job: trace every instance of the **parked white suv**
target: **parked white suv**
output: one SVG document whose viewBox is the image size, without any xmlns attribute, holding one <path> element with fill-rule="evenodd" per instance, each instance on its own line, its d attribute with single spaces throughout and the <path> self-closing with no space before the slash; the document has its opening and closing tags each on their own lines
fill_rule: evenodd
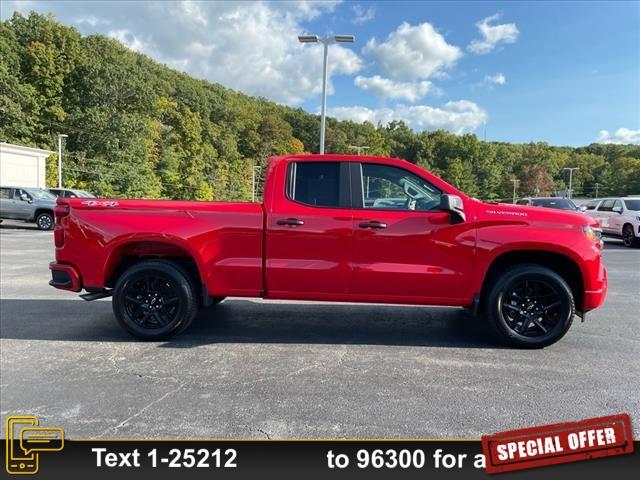
<svg viewBox="0 0 640 480">
<path fill-rule="evenodd" d="M 589 201 L 586 205 L 586 213 L 591 216 L 599 222 L 604 235 L 623 239 L 625 247 L 640 247 L 640 198 L 619 197 L 617 198 L 606 198 Z"/>
</svg>

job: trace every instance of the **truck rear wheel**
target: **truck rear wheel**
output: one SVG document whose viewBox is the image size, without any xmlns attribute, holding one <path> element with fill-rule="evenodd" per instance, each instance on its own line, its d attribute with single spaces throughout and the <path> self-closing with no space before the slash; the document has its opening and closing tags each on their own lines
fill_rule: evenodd
<svg viewBox="0 0 640 480">
<path fill-rule="evenodd" d="M 135 264 L 124 272 L 115 285 L 112 301 L 113 311 L 120 325 L 132 335 L 140 340 L 163 340 L 169 338 L 186 329 L 192 322 L 198 311 L 198 304 L 196 290 L 190 277 L 182 268 L 172 262 L 161 260 L 147 260 Z"/>
<path fill-rule="evenodd" d="M 553 344 L 565 335 L 572 323 L 575 310 L 573 293 L 563 278 L 550 269 L 535 264 L 523 264 L 509 269 L 502 273 L 490 289 L 484 306 L 486 318 L 499 337 L 511 345 L 523 348 L 541 348 Z"/>
</svg>

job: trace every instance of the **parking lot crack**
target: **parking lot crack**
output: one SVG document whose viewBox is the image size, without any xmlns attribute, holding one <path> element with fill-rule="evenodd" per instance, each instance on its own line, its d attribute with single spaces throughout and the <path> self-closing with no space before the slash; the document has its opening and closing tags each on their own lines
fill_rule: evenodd
<svg viewBox="0 0 640 480">
<path fill-rule="evenodd" d="M 125 426 L 130 421 L 144 413 L 148 409 L 153 406 L 163 401 L 168 397 L 182 389 L 187 383 L 182 383 L 175 388 L 163 394 L 163 395 L 149 403 L 140 409 L 135 413 L 119 423 L 119 424 L 113 427 L 109 427 L 99 435 L 98 434 L 97 438 L 101 438 L 105 436 L 109 431 L 117 432 L 121 428 Z"/>
</svg>

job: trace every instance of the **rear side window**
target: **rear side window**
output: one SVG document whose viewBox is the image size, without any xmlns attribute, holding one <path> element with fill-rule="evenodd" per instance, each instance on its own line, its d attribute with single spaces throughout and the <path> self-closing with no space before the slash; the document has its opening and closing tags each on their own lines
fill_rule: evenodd
<svg viewBox="0 0 640 480">
<path fill-rule="evenodd" d="M 5 199 L 10 199 L 11 197 L 11 189 L 9 188 L 0 188 L 0 198 Z"/>
<path fill-rule="evenodd" d="M 295 162 L 290 165 L 290 174 L 287 186 L 287 196 L 293 200 L 307 205 L 319 207 L 330 207 L 339 208 L 340 202 L 339 180 L 340 178 L 340 162 Z"/>
</svg>

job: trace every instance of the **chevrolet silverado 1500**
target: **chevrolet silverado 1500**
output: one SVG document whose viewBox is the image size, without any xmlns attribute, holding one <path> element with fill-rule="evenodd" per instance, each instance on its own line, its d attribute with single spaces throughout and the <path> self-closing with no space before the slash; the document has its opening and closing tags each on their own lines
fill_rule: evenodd
<svg viewBox="0 0 640 480">
<path fill-rule="evenodd" d="M 114 313 L 120 325 L 137 338 L 148 340 L 165 339 L 188 328 L 199 308 L 214 305 L 228 296 L 323 301 L 386 303 L 463 307 L 486 318 L 500 338 L 515 346 L 539 348 L 555 342 L 567 332 L 576 313 L 581 316 L 604 303 L 608 278 L 601 260 L 602 243 L 597 222 L 584 214 L 521 206 L 485 203 L 472 198 L 418 166 L 402 160 L 376 157 L 336 155 L 299 155 L 270 158 L 266 176 L 263 203 L 241 203 L 147 200 L 59 198 L 55 211 L 55 262 L 51 263 L 52 287 L 77 292 L 85 290 L 86 301 L 111 295 Z"/>
</svg>

